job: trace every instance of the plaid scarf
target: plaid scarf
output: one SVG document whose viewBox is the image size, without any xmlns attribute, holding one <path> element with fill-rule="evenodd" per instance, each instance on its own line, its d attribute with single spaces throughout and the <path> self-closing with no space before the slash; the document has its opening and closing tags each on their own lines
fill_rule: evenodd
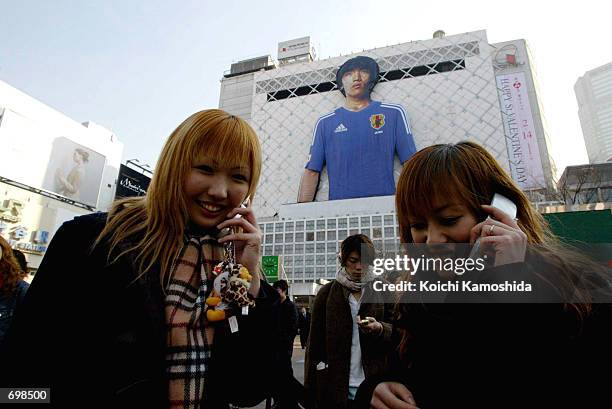
<svg viewBox="0 0 612 409">
<path fill-rule="evenodd" d="M 222 260 L 225 248 L 219 244 L 214 236 L 206 235 L 198 237 L 186 236 L 186 240 L 174 265 L 165 298 L 165 314 L 168 331 L 167 336 L 166 362 L 169 381 L 170 408 L 193 409 L 201 408 L 205 383 L 210 360 L 214 329 L 206 320 L 205 301 L 212 289 L 213 277 L 212 273 L 214 266 Z"/>
</svg>

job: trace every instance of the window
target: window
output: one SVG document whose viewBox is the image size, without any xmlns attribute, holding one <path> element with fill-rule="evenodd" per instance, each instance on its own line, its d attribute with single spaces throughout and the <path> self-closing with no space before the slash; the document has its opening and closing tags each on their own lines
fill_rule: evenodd
<svg viewBox="0 0 612 409">
<path fill-rule="evenodd" d="M 298 232 L 300 233 L 295 233 L 295 241 L 296 243 L 303 242 L 304 240 L 304 233 L 302 232 Z"/>
<path fill-rule="evenodd" d="M 338 220 L 338 227 L 341 228 L 347 228 L 347 219 L 345 218 L 341 218 L 339 219 Z"/>
<path fill-rule="evenodd" d="M 315 224 L 314 220 L 310 220 L 306 222 L 306 229 L 307 231 L 311 231 L 314 230 Z"/>
<path fill-rule="evenodd" d="M 294 229 L 294 222 L 286 222 L 285 229 L 288 232 L 292 232 Z"/>
<path fill-rule="evenodd" d="M 384 234 L 386 238 L 390 238 L 394 237 L 394 227 L 385 227 L 384 230 Z"/>
<path fill-rule="evenodd" d="M 274 248 L 274 254 L 277 255 L 282 255 L 283 253 L 283 245 L 275 245 Z"/>
<path fill-rule="evenodd" d="M 347 236 L 347 230 L 343 229 L 338 231 L 338 239 L 340 240 L 344 240 Z"/>
<path fill-rule="evenodd" d="M 279 223 L 275 223 L 275 232 L 282 232 L 283 230 L 283 226 L 284 228 L 283 224 L 285 223 L 281 222 L 277 222 Z"/>
<path fill-rule="evenodd" d="M 297 221 L 296 224 L 296 231 L 304 230 L 304 221 Z"/>
<path fill-rule="evenodd" d="M 317 243 L 316 246 L 316 252 L 319 253 L 325 253 L 325 243 Z"/>
<path fill-rule="evenodd" d="M 314 241 L 315 236 L 314 232 L 307 232 L 306 235 L 306 241 Z"/>
<path fill-rule="evenodd" d="M 282 243 L 283 241 L 283 234 L 281 233 L 276 233 L 275 236 L 275 243 Z"/>
<path fill-rule="evenodd" d="M 381 238 L 382 236 L 382 228 L 378 227 L 374 228 L 373 229 L 373 238 Z"/>
<path fill-rule="evenodd" d="M 324 255 L 317 255 L 316 258 L 316 265 L 319 266 L 325 266 L 326 262 L 326 256 Z"/>
<path fill-rule="evenodd" d="M 330 241 L 335 241 L 336 239 L 336 231 L 328 231 L 327 234 L 327 240 Z"/>
<path fill-rule="evenodd" d="M 272 244 L 273 240 L 273 234 L 266 234 L 264 239 L 264 243 L 267 244 Z"/>
<path fill-rule="evenodd" d="M 364 227 L 369 227 L 370 225 L 370 218 L 367 216 L 363 216 L 365 217 L 361 217 L 361 226 Z"/>
<path fill-rule="evenodd" d="M 359 233 L 359 230 L 355 228 L 356 229 L 352 229 L 349 231 L 349 235 L 351 235 L 351 236 Z"/>
<path fill-rule="evenodd" d="M 335 229 L 336 227 L 336 219 L 328 219 L 327 222 L 327 229 Z"/>
<path fill-rule="evenodd" d="M 272 255 L 272 245 L 267 245 L 265 246 L 264 247 L 264 255 Z"/>
<path fill-rule="evenodd" d="M 382 220 L 381 216 L 373 216 L 372 219 L 372 226 L 377 227 L 383 226 L 382 225 Z"/>
<path fill-rule="evenodd" d="M 298 254 L 302 254 L 304 251 L 304 245 L 302 244 L 295 244 L 295 253 Z"/>
<path fill-rule="evenodd" d="M 266 233 L 270 233 L 273 232 L 273 225 L 272 223 L 268 223 L 264 226 L 266 226 Z"/>
<path fill-rule="evenodd" d="M 316 240 L 319 241 L 325 241 L 325 231 L 318 231 L 316 234 Z"/>
<path fill-rule="evenodd" d="M 293 245 L 291 244 L 286 244 L 284 247 L 284 254 L 293 254 Z"/>
<path fill-rule="evenodd" d="M 314 243 L 306 243 L 305 248 L 305 253 L 308 254 L 313 254 L 314 252 Z"/>
<path fill-rule="evenodd" d="M 371 230 L 368 228 L 363 228 L 360 230 L 361 234 L 363 234 L 369 237 L 371 236 Z"/>
<path fill-rule="evenodd" d="M 336 262 L 337 258 L 335 254 L 328 254 L 327 257 L 327 264 L 330 265 L 336 265 Z"/>
<path fill-rule="evenodd" d="M 317 230 L 324 230 L 325 228 L 325 220 L 317 220 L 316 222 L 316 226 Z"/>
<path fill-rule="evenodd" d="M 392 215 L 385 215 L 384 218 L 384 225 L 386 226 L 390 225 L 394 225 L 394 216 Z"/>
<path fill-rule="evenodd" d="M 292 243 L 294 240 L 294 233 L 285 233 L 285 243 Z"/>
<path fill-rule="evenodd" d="M 327 253 L 335 253 L 337 250 L 336 243 L 334 242 L 332 243 L 327 243 Z"/>
<path fill-rule="evenodd" d="M 309 254 L 305 255 L 305 264 L 306 266 L 310 266 L 314 265 L 315 257 L 313 254 Z"/>
<path fill-rule="evenodd" d="M 357 217 L 351 217 L 349 220 L 349 227 L 354 228 L 359 226 L 359 218 Z"/>
</svg>

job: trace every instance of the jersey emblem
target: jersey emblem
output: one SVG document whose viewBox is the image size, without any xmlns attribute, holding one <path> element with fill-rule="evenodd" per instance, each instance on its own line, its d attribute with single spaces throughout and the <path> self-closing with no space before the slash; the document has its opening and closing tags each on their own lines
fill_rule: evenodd
<svg viewBox="0 0 612 409">
<path fill-rule="evenodd" d="M 376 114 L 370 116 L 370 121 L 372 128 L 376 129 L 377 130 L 381 128 L 385 125 L 385 118 L 384 114 Z"/>
</svg>

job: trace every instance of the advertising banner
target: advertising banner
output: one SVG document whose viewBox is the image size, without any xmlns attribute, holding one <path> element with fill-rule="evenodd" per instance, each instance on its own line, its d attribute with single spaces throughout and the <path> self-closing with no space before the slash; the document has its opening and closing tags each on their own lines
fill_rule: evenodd
<svg viewBox="0 0 612 409">
<path fill-rule="evenodd" d="M 150 178 L 144 174 L 130 168 L 122 164 L 119 171 L 117 187 L 115 198 L 116 199 L 137 196 L 144 196 L 150 183 Z"/>
<path fill-rule="evenodd" d="M 509 74 L 497 75 L 496 79 L 504 129 L 512 177 L 522 189 L 540 189 L 546 186 L 545 181 L 530 102 L 524 73 L 518 72 Z"/>
<path fill-rule="evenodd" d="M 97 202 L 103 173 L 106 161 L 104 156 L 92 150 L 63 137 L 54 140 L 42 187 L 44 189 L 66 197 L 95 207 Z"/>
</svg>

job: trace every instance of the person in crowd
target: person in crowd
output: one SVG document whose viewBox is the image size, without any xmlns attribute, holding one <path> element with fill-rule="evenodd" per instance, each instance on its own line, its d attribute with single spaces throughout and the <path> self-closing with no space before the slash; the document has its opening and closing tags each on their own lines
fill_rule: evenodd
<svg viewBox="0 0 612 409">
<path fill-rule="evenodd" d="M 310 327 L 310 314 L 305 307 L 301 307 L 298 319 L 298 323 L 300 339 L 301 349 L 305 349 L 307 345 Z"/>
<path fill-rule="evenodd" d="M 259 266 L 261 235 L 252 207 L 243 205 L 253 199 L 261 170 L 261 152 L 257 135 L 244 120 L 216 108 L 192 114 L 180 124 L 165 143 L 146 196 L 117 200 L 109 212 L 80 216 L 62 225 L 50 244 L 25 300 L 8 335 L 1 358 L 0 386 L 51 387 L 51 404 L 56 407 L 79 406 L 169 408 L 225 408 L 231 403 L 243 406 L 253 406 L 272 393 L 266 379 L 257 372 L 274 364 L 273 344 L 278 337 L 272 305 L 278 302 L 278 294 L 263 279 Z M 249 271 L 240 270 L 241 281 L 251 280 L 244 295 L 251 304 L 241 308 L 229 304 L 221 310 L 214 274 L 219 261 L 228 260 L 233 246 L 236 261 Z"/>
<path fill-rule="evenodd" d="M 9 244 L 1 235 L 0 237 L 0 346 L 2 343 L 5 335 L 10 325 L 15 312 L 20 308 L 29 285 L 22 278 L 22 269 Z"/>
<path fill-rule="evenodd" d="M 370 267 L 375 256 L 375 249 L 371 240 L 365 235 L 357 234 L 347 237 L 341 244 L 340 259 L 341 267 L 337 274 L 336 279 L 325 285 L 319 290 L 312 307 L 311 326 L 305 360 L 305 388 L 309 403 L 318 408 L 351 408 L 358 388 L 365 379 L 377 376 L 384 372 L 386 364 L 386 355 L 392 344 L 392 333 L 391 318 L 393 304 L 384 304 L 372 287 L 373 276 Z"/>
<path fill-rule="evenodd" d="M 289 288 L 287 281 L 282 279 L 277 281 L 273 284 L 273 288 L 278 292 L 280 298 L 279 315 L 279 335 L 278 362 L 280 372 L 278 378 L 280 382 L 277 392 L 277 398 L 276 400 L 278 409 L 292 409 L 296 408 L 296 399 L 294 387 L 294 378 L 292 364 L 293 344 L 297 334 L 298 318 L 297 310 L 295 305 L 288 296 Z"/>
<path fill-rule="evenodd" d="M 485 255 L 493 256 L 495 261 L 479 274 L 468 273 L 443 278 L 455 282 L 497 283 L 525 281 L 534 284 L 534 294 L 482 293 L 447 294 L 446 302 L 436 303 L 413 302 L 415 295 L 406 290 L 398 304 L 394 327 L 401 335 L 394 367 L 383 377 L 363 384 L 358 397 L 359 407 L 382 409 L 477 407 L 598 407 L 607 392 L 602 375 L 611 364 L 610 310 L 609 297 L 599 298 L 596 293 L 609 294 L 610 283 L 608 271 L 573 250 L 563 247 L 525 195 L 485 148 L 473 142 L 461 142 L 456 144 L 433 145 L 417 152 L 404 166 L 398 182 L 396 207 L 402 243 L 449 247 L 459 243 L 473 243 L 479 238 Z M 517 205 L 516 219 L 490 204 L 495 193 L 501 194 Z"/>
<path fill-rule="evenodd" d="M 13 254 L 19 265 L 21 272 L 21 278 L 25 280 L 28 280 L 29 276 L 27 261 L 26 257 L 24 253 L 17 249 L 13 249 Z"/>
</svg>

